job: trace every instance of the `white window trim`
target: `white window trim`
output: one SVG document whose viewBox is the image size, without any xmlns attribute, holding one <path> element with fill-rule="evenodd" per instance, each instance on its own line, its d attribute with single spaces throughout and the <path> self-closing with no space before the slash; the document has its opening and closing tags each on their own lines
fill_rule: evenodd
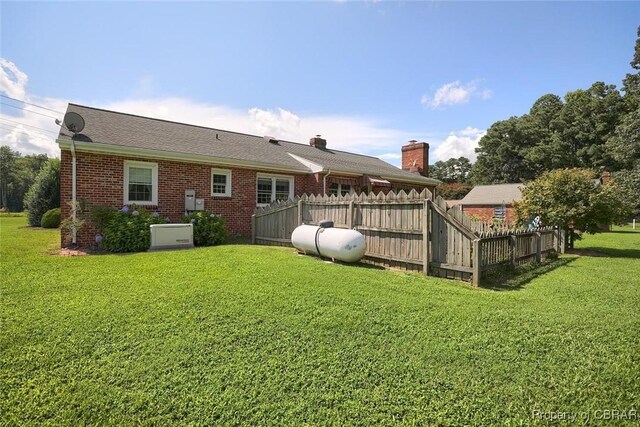
<svg viewBox="0 0 640 427">
<path fill-rule="evenodd" d="M 124 160 L 124 180 L 123 197 L 124 205 L 130 205 L 134 204 L 140 206 L 158 206 L 158 164 L 156 163 Z M 147 168 L 152 170 L 152 201 L 141 201 L 129 200 L 129 167 Z"/>
<path fill-rule="evenodd" d="M 227 169 L 220 169 L 213 168 L 211 171 L 211 197 L 231 197 L 232 177 L 232 171 Z M 225 175 L 227 178 L 227 183 L 225 193 L 215 193 L 213 188 L 214 184 L 213 175 Z"/>
<path fill-rule="evenodd" d="M 338 196 L 342 195 L 342 188 L 343 184 L 339 183 L 333 183 L 329 186 L 336 185 L 338 186 L 338 192 L 336 196 Z M 348 195 L 354 194 L 355 190 L 353 185 L 349 185 L 350 189 Z M 330 190 L 329 193 L 329 194 L 333 194 Z"/>
<path fill-rule="evenodd" d="M 289 182 L 289 195 L 288 199 L 293 199 L 295 193 L 294 188 L 294 184 L 295 180 L 293 176 L 287 175 L 270 174 L 262 173 L 258 173 L 256 179 L 255 191 L 256 191 L 255 195 L 256 205 L 260 207 L 268 206 L 270 203 L 257 203 L 258 191 L 258 181 L 260 178 L 264 179 L 268 178 L 272 180 L 272 196 L 271 194 L 272 203 L 275 199 L 276 183 L 276 179 L 287 179 Z"/>
</svg>

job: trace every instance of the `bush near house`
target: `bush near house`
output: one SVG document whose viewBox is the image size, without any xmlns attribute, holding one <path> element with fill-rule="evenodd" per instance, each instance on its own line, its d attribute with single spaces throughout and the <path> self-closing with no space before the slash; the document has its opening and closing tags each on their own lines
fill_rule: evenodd
<svg viewBox="0 0 640 427">
<path fill-rule="evenodd" d="M 155 212 L 151 213 L 142 208 L 134 206 L 130 207 L 126 206 L 119 211 L 114 212 L 103 231 L 101 242 L 102 247 L 111 252 L 139 252 L 148 250 L 150 246 L 150 224 L 164 224 L 166 221 Z"/>
<path fill-rule="evenodd" d="M 224 243 L 227 241 L 227 233 L 224 220 L 223 218 L 212 213 L 204 211 L 198 211 L 183 217 L 183 223 L 192 223 L 193 225 L 194 242 L 195 246 L 212 246 Z"/>
<path fill-rule="evenodd" d="M 28 223 L 32 226 L 40 226 L 43 214 L 49 210 L 60 206 L 60 159 L 49 159 L 37 175 L 34 182 L 25 196 L 24 201 L 24 206 L 28 213 Z"/>
<path fill-rule="evenodd" d="M 41 221 L 41 226 L 44 228 L 59 228 L 61 220 L 61 208 L 55 208 L 47 211 L 42 217 Z"/>
</svg>

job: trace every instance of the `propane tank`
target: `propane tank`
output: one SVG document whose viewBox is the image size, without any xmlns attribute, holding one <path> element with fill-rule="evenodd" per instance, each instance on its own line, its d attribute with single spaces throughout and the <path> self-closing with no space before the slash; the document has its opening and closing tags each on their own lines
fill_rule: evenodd
<svg viewBox="0 0 640 427">
<path fill-rule="evenodd" d="M 333 222 L 329 221 L 321 221 L 320 226 L 304 225 L 298 226 L 293 232 L 291 238 L 292 245 L 306 254 L 313 254 L 329 258 L 346 262 L 355 262 L 359 260 L 364 256 L 366 249 L 366 245 L 364 236 L 356 230 L 336 228 L 333 228 Z"/>
</svg>

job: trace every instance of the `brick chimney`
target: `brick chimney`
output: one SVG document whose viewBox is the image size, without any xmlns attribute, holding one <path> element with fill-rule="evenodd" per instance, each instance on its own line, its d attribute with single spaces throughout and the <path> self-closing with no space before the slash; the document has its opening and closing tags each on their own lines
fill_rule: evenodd
<svg viewBox="0 0 640 427">
<path fill-rule="evenodd" d="M 424 142 L 419 142 L 412 140 L 407 145 L 402 146 L 402 169 L 414 173 L 418 173 L 424 176 L 428 176 L 429 154 L 429 145 Z"/>
<path fill-rule="evenodd" d="M 601 182 L 602 184 L 606 184 L 610 181 L 612 176 L 610 171 L 604 171 L 601 176 Z"/>
<path fill-rule="evenodd" d="M 326 149 L 326 140 L 322 138 L 321 139 L 321 135 L 316 135 L 315 137 L 311 138 L 309 142 L 311 146 L 322 149 Z"/>
</svg>

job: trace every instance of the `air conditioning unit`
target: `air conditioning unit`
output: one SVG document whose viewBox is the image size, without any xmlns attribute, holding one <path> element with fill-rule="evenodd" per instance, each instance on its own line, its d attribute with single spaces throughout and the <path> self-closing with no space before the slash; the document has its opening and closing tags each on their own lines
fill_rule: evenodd
<svg viewBox="0 0 640 427">
<path fill-rule="evenodd" d="M 156 224 L 150 225 L 151 237 L 151 245 L 149 250 L 174 249 L 194 248 L 193 237 L 193 224 L 188 223 L 186 224 Z"/>
</svg>

